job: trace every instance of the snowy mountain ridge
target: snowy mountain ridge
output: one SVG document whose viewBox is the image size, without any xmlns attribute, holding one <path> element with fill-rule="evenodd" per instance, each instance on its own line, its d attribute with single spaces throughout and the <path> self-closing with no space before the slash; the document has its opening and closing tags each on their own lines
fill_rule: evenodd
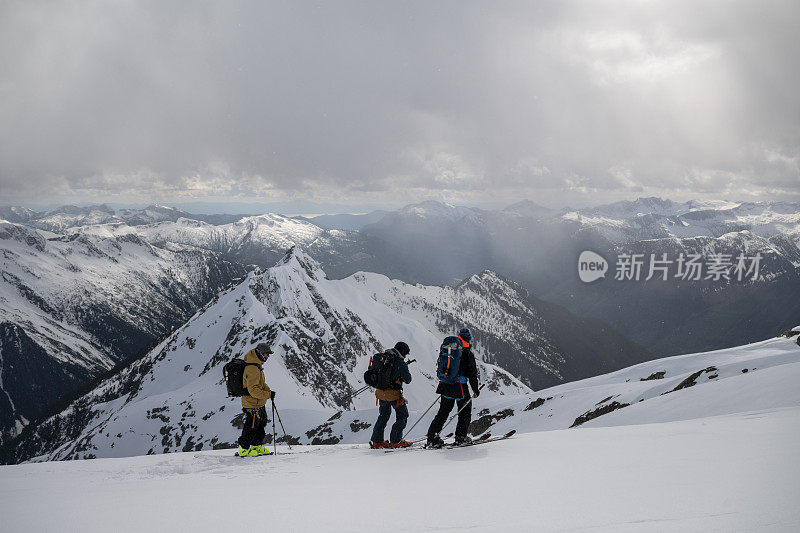
<svg viewBox="0 0 800 533">
<path fill-rule="evenodd" d="M 119 237 L 126 235 L 134 235 L 159 247 L 178 245 L 217 253 L 229 261 L 266 267 L 273 265 L 289 247 L 299 245 L 325 260 L 327 268 L 339 274 L 344 273 L 349 274 L 368 264 L 372 258 L 358 232 L 323 228 L 307 220 L 269 213 L 262 215 L 243 217 L 234 222 L 222 224 L 213 224 L 192 218 L 181 217 L 174 221 L 167 221 L 133 226 L 123 222 L 73 227 L 66 230 L 67 234 L 88 234 Z"/>
<path fill-rule="evenodd" d="M 473 436 L 504 433 L 514 428 L 519 433 L 674 422 L 767 410 L 800 408 L 800 390 L 795 386 L 800 376 L 800 326 L 785 336 L 731 349 L 666 358 L 636 365 L 619 371 L 533 392 L 522 387 L 498 390 L 496 394 L 482 394 L 475 404 L 470 432 Z M 170 363 L 170 359 L 179 357 L 189 339 L 184 333 L 179 332 L 152 353 L 157 356 L 133 372 L 138 383 L 108 381 L 91 395 L 49 422 L 50 429 L 68 433 L 70 422 L 83 416 L 86 430 L 76 439 L 43 456 L 37 460 L 91 457 L 115 457 L 172 451 L 233 447 L 232 440 L 237 435 L 238 399 L 219 400 L 220 381 L 214 376 L 187 383 L 178 378 L 183 359 Z M 291 442 L 311 444 L 364 443 L 369 439 L 370 427 L 377 413 L 369 397 L 353 402 L 355 410 L 325 410 L 305 393 L 286 397 L 293 381 L 284 365 L 273 365 L 277 350 L 266 366 L 267 382 L 284 393 L 278 403 Z M 412 421 L 417 418 L 435 395 L 425 368 L 433 369 L 433 360 L 411 368 L 416 380 L 407 387 Z M 210 320 L 218 317 L 216 306 L 231 304 L 225 295 L 203 312 Z M 433 414 L 428 413 L 410 438 L 423 434 Z M 189 323 L 185 328 L 196 332 L 195 326 L 216 327 L 203 321 L 196 324 Z M 280 351 L 290 341 L 281 336 Z M 207 407 L 222 403 L 207 414 Z M 372 298 L 364 294 L 366 304 Z M 232 302 L 242 302 L 239 295 Z M 43 442 L 38 439 L 26 445 Z"/>
<path fill-rule="evenodd" d="M 536 293 L 578 312 L 603 319 L 658 353 L 677 353 L 747 342 L 774 334 L 776 308 L 794 309 L 800 258 L 796 228 L 797 204 L 784 203 L 672 202 L 656 198 L 580 211 L 581 216 L 603 216 L 611 223 L 575 222 L 523 201 L 501 213 L 426 201 L 403 210 L 414 224 L 405 227 L 397 212 L 388 214 L 383 233 L 325 230 L 309 222 L 278 215 L 262 215 L 217 225 L 181 215 L 182 211 L 155 205 L 142 210 L 112 210 L 104 205 L 87 208 L 67 207 L 51 212 L 50 227 L 64 234 L 31 228 L 39 214 L 25 209 L 3 209 L 4 216 L 31 219 L 27 224 L 4 222 L 0 244 L 5 255 L 0 299 L 18 302 L 9 307 L 3 358 L 6 365 L 15 360 L 45 361 L 55 353 L 70 354 L 69 359 L 91 361 L 85 365 L 62 364 L 52 380 L 79 384 L 114 364 L 132 339 L 140 345 L 179 324 L 228 281 L 244 273 L 244 264 L 272 265 L 290 245 L 301 244 L 336 278 L 360 271 L 380 272 L 395 278 L 426 281 L 430 286 L 452 283 L 488 268 L 520 281 Z M 681 315 L 711 317 L 693 330 L 694 317 L 681 324 L 672 311 L 660 314 L 652 306 L 666 292 L 679 290 L 666 283 L 651 286 L 629 284 L 604 294 L 601 288 L 574 287 L 574 248 L 601 250 L 612 262 L 614 253 L 669 253 L 672 259 L 683 253 L 764 255 L 757 284 L 748 279 L 741 290 L 727 297 L 732 303 L 718 313 L 721 283 L 702 290 L 708 301 L 697 302 L 694 287 L 684 287 L 664 309 L 682 309 Z M 576 379 L 580 370 L 590 369 L 591 357 L 572 368 L 556 354 L 586 352 L 588 347 L 560 342 L 534 331 L 530 338 L 492 347 L 499 360 L 486 357 L 536 388 L 556 383 L 549 379 Z M 14 402 L 12 389 L 22 389 L 25 379 L 1 374 L 8 397 L 0 393 L 3 414 L 15 412 L 28 400 Z M 393 287 L 407 295 L 405 312 L 418 313 L 417 306 L 431 306 L 432 288 L 421 301 L 402 285 Z M 46 257 L 54 249 L 86 258 L 79 261 L 45 260 L 37 267 L 36 254 Z M 423 320 L 434 323 L 454 313 L 439 310 Z M 722 345 L 730 330 L 752 334 Z M 672 234 L 689 229 L 709 235 L 679 238 Z M 117 246 L 130 252 L 122 262 L 113 256 Z M 18 426 L 14 418 L 0 417 L 0 427 Z M 124 296 L 119 298 L 108 288 L 119 282 Z M 759 298 L 771 304 L 755 314 Z M 209 286 L 193 287 L 195 280 L 210 279 Z M 177 314 L 170 311 L 172 297 L 178 297 Z M 163 260 L 151 266 L 153 249 Z M 621 359 L 617 368 L 637 361 Z M 48 391 L 47 398 L 57 397 L 60 391 Z M 503 344 L 510 335 L 494 336 Z M 651 324 L 670 324 L 663 331 Z M 712 236 L 731 228 L 740 230 Z M 197 266 L 183 268 L 184 260 Z M 392 302 L 388 292 L 381 301 Z M 34 415 L 20 413 L 26 421 Z M 480 322 L 470 326 L 480 331 Z M 610 369 L 594 367 L 597 373 Z"/>
<path fill-rule="evenodd" d="M 488 217 L 507 216 L 576 222 L 586 228 L 594 228 L 616 243 L 651 238 L 719 237 L 725 234 L 747 230 L 764 237 L 787 233 L 800 238 L 800 207 L 797 203 L 776 201 L 744 202 L 690 200 L 682 202 L 652 197 L 578 209 L 552 209 L 524 200 L 497 211 L 462 206 L 431 200 L 409 205 L 387 214 L 404 219 L 455 221 L 484 224 Z M 249 225 L 243 219 L 249 218 L 251 228 L 263 225 L 292 236 L 293 244 L 308 245 L 315 231 L 305 224 L 313 225 L 313 220 L 267 213 L 262 223 L 254 223 L 254 218 L 231 215 L 194 215 L 173 207 L 154 205 L 141 209 L 114 209 L 103 204 L 84 207 L 64 206 L 43 214 L 20 206 L 0 206 L 0 216 L 17 223 L 25 223 L 44 230 L 63 233 L 72 228 L 107 224 L 139 226 L 169 222 L 178 223 L 180 219 L 209 222 L 229 217 L 228 224 L 213 223 L 208 225 L 229 225 L 243 222 L 238 227 Z M 174 230 L 176 242 L 207 247 L 209 228 L 195 231 L 194 236 Z M 229 243 L 236 227 L 220 231 Z M 169 230 L 163 227 L 154 236 L 169 237 Z"/>
<path fill-rule="evenodd" d="M 243 282 L 223 292 L 150 353 L 72 404 L 65 412 L 43 423 L 32 438 L 52 459 L 152 453 L 190 449 L 205 449 L 229 443 L 240 415 L 239 398 L 226 398 L 221 379 L 221 365 L 260 342 L 270 343 L 275 351 L 266 368 L 268 384 L 280 394 L 279 406 L 293 412 L 292 416 L 303 429 L 292 438 L 307 442 L 321 439 L 327 427 L 315 432 L 336 410 L 374 406 L 374 398 L 368 392 L 352 399 L 371 356 L 403 339 L 412 347 L 415 380 L 406 387 L 405 396 L 411 405 L 421 405 L 435 386 L 433 369 L 443 333 L 430 331 L 413 319 L 399 314 L 373 298 L 370 290 L 356 290 L 353 282 L 328 280 L 316 261 L 294 247 L 275 267 L 250 273 Z M 516 394 L 530 390 L 524 384 L 496 366 L 480 362 L 481 380 L 487 383 L 486 396 Z M 55 434 L 49 430 L 55 425 L 61 429 Z"/>
<path fill-rule="evenodd" d="M 46 232 L 21 225 L 0 221 L 0 380 L 4 394 L 0 394 L 0 437 L 9 428 L 19 428 L 37 415 L 38 410 L 135 353 L 151 339 L 180 324 L 199 306 L 207 301 L 232 279 L 243 274 L 245 269 L 221 260 L 212 252 L 171 245 L 163 248 L 156 247 L 132 234 L 109 237 L 81 234 L 46 238 Z"/>
<path fill-rule="evenodd" d="M 565 220 L 576 222 L 585 228 L 593 228 L 614 243 L 627 243 L 643 239 L 711 237 L 717 238 L 728 234 L 748 231 L 755 235 L 766 238 L 782 235 L 789 235 L 796 245 L 800 245 L 800 205 L 787 202 L 745 202 L 741 203 L 692 201 L 680 203 L 654 198 L 641 198 L 632 202 L 621 202 L 598 207 L 566 212 L 560 216 Z"/>
<path fill-rule="evenodd" d="M 476 355 L 483 360 L 513 371 L 530 386 L 541 381 L 533 375 L 550 374 L 558 380 L 563 379 L 562 371 L 567 355 L 558 350 L 540 314 L 529 304 L 527 291 L 490 271 L 484 271 L 465 280 L 456 287 L 412 285 L 379 274 L 359 272 L 344 280 L 358 288 L 372 293 L 373 297 L 399 313 L 413 318 L 426 326 L 428 330 L 443 333 L 468 326 L 474 334 Z"/>
<path fill-rule="evenodd" d="M 122 209 L 116 210 L 104 204 L 81 207 L 70 205 L 62 206 L 48 212 L 38 212 L 27 208 L 16 206 L 0 206 L 0 218 L 6 218 L 11 222 L 27 224 L 38 229 L 59 233 L 64 233 L 71 228 L 103 224 L 124 224 L 133 226 L 150 224 L 167 221 L 175 222 L 181 218 L 186 218 L 214 223 L 226 223 L 240 219 L 243 215 L 203 215 L 191 214 L 175 207 L 154 204 L 142 209 Z"/>
<path fill-rule="evenodd" d="M 425 286 L 407 286 L 379 275 L 362 273 L 345 280 L 327 280 L 315 260 L 294 248 L 274 268 L 252 272 L 242 283 L 226 290 L 151 352 L 42 425 L 18 445 L 20 450 L 40 449 L 41 459 L 104 457 L 231 447 L 241 421 L 238 399 L 224 397 L 220 366 L 262 340 L 271 344 L 275 352 L 266 365 L 267 382 L 278 392 L 278 403 L 291 443 L 325 444 L 366 442 L 375 415 L 374 400 L 369 392 L 350 401 L 371 354 L 404 338 L 412 348 L 414 382 L 407 386 L 405 395 L 413 413 L 419 414 L 435 396 L 435 354 L 442 335 L 436 319 L 469 309 L 484 316 L 490 330 L 501 316 L 492 300 L 462 309 L 463 302 L 478 297 L 480 285 L 510 302 L 515 290 L 497 291 L 491 284 L 503 282 L 491 272 L 465 281 L 463 300 L 454 297 L 455 288 L 437 288 L 427 294 Z M 533 392 L 500 368 L 480 362 L 481 380 L 489 384 L 476 405 L 471 434 L 548 430 L 608 423 L 623 414 L 637 417 L 638 424 L 667 415 L 672 420 L 776 406 L 800 405 L 800 398 L 792 381 L 800 370 L 800 349 L 793 339 L 781 338 L 735 349 L 651 361 L 613 373 Z M 475 340 L 480 360 L 494 359 L 491 331 L 479 332 Z M 774 394 L 763 395 L 764 383 L 770 383 Z M 403 312 L 402 316 L 384 302 L 384 298 Z M 692 399 L 700 390 L 702 402 Z M 450 322 L 439 322 L 450 332 Z"/>
</svg>

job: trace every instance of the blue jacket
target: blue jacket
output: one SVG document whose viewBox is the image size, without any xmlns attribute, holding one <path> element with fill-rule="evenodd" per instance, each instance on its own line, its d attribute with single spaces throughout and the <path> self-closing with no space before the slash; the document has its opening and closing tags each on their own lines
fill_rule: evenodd
<svg viewBox="0 0 800 533">
<path fill-rule="evenodd" d="M 392 374 L 393 381 L 401 380 L 403 382 L 398 384 L 399 389 L 402 389 L 402 383 L 409 383 L 413 380 L 409 370 L 408 365 L 402 356 L 401 357 L 398 352 L 398 357 L 395 361 Z"/>
</svg>

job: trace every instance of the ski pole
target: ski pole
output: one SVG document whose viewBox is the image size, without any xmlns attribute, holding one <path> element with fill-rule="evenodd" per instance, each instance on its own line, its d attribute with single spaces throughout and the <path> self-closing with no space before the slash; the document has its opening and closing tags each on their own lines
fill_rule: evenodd
<svg viewBox="0 0 800 533">
<path fill-rule="evenodd" d="M 278 411 L 273 400 L 273 404 L 272 402 L 274 412 L 276 415 L 279 423 L 281 427 L 284 434 L 284 436 L 287 442 L 287 445 L 291 451 L 291 445 L 290 443 L 283 424 Z"/>
<path fill-rule="evenodd" d="M 410 429 L 406 431 L 401 440 L 404 440 L 406 436 L 410 434 L 410 433 L 414 428 L 422 419 L 427 413 L 441 398 L 440 394 L 414 424 Z"/>
<path fill-rule="evenodd" d="M 455 418 L 471 403 L 474 397 L 475 396 L 471 396 L 467 402 L 452 416 L 448 420 L 445 424 L 440 431 L 440 432 L 444 430 L 445 427 Z M 478 391 L 480 392 L 483 388 L 485 385 L 485 383 L 479 387 Z"/>
<path fill-rule="evenodd" d="M 353 393 L 352 393 L 350 397 L 353 398 L 354 398 L 357 396 L 370 388 L 368 385 L 366 385 Z"/>
<path fill-rule="evenodd" d="M 277 443 L 276 439 L 275 422 L 275 409 L 274 402 L 272 402 L 272 415 L 273 441 L 274 452 L 277 456 Z"/>
</svg>

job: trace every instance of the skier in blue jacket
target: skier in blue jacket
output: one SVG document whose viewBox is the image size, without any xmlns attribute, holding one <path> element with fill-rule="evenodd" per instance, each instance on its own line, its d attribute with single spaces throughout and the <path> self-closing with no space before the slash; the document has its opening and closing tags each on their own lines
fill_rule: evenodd
<svg viewBox="0 0 800 533">
<path fill-rule="evenodd" d="M 471 406 L 469 388 L 473 390 L 473 398 L 479 396 L 478 374 L 475 358 L 471 348 L 472 334 L 468 328 L 463 328 L 457 333 L 462 345 L 461 360 L 457 379 L 455 383 L 451 384 L 440 382 L 435 393 L 442 395 L 439 410 L 431 423 L 427 435 L 427 446 L 437 448 L 444 446 L 444 442 L 439 434 L 454 406 L 457 405 L 459 412 L 455 435 L 455 444 L 465 444 L 471 442 L 471 438 L 467 434 L 471 419 Z"/>
</svg>

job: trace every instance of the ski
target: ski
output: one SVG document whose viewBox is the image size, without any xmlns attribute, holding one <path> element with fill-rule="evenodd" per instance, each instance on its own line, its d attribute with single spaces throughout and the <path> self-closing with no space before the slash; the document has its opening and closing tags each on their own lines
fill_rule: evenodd
<svg viewBox="0 0 800 533">
<path fill-rule="evenodd" d="M 474 440 L 470 443 L 460 444 L 451 443 L 444 446 L 440 449 L 450 449 L 468 447 L 495 441 L 504 440 L 513 436 L 516 432 L 516 430 L 512 430 L 504 435 L 496 436 L 491 436 L 480 438 Z"/>
<path fill-rule="evenodd" d="M 245 457 L 250 458 L 261 457 L 277 455 L 274 452 L 269 454 L 262 454 L 255 456 L 241 456 L 239 455 L 237 450 L 237 452 L 234 452 L 233 456 L 239 458 L 245 458 Z"/>
<path fill-rule="evenodd" d="M 454 443 L 446 444 L 440 448 L 429 448 L 425 445 L 419 446 L 418 444 L 426 440 L 426 437 L 424 437 L 410 441 L 412 446 L 401 448 L 383 449 L 384 452 L 394 452 L 400 450 L 418 450 L 429 449 L 433 450 L 438 449 L 450 449 L 466 447 L 492 442 L 503 440 L 509 438 L 515 434 L 517 430 L 512 430 L 504 435 L 494 436 L 488 436 L 476 439 L 468 444 L 457 445 Z"/>
<path fill-rule="evenodd" d="M 416 446 L 427 439 L 427 437 L 423 437 L 409 441 L 412 445 L 407 447 L 389 448 L 381 448 L 385 452 L 392 452 L 400 450 L 416 449 L 420 449 L 420 446 Z"/>
</svg>

